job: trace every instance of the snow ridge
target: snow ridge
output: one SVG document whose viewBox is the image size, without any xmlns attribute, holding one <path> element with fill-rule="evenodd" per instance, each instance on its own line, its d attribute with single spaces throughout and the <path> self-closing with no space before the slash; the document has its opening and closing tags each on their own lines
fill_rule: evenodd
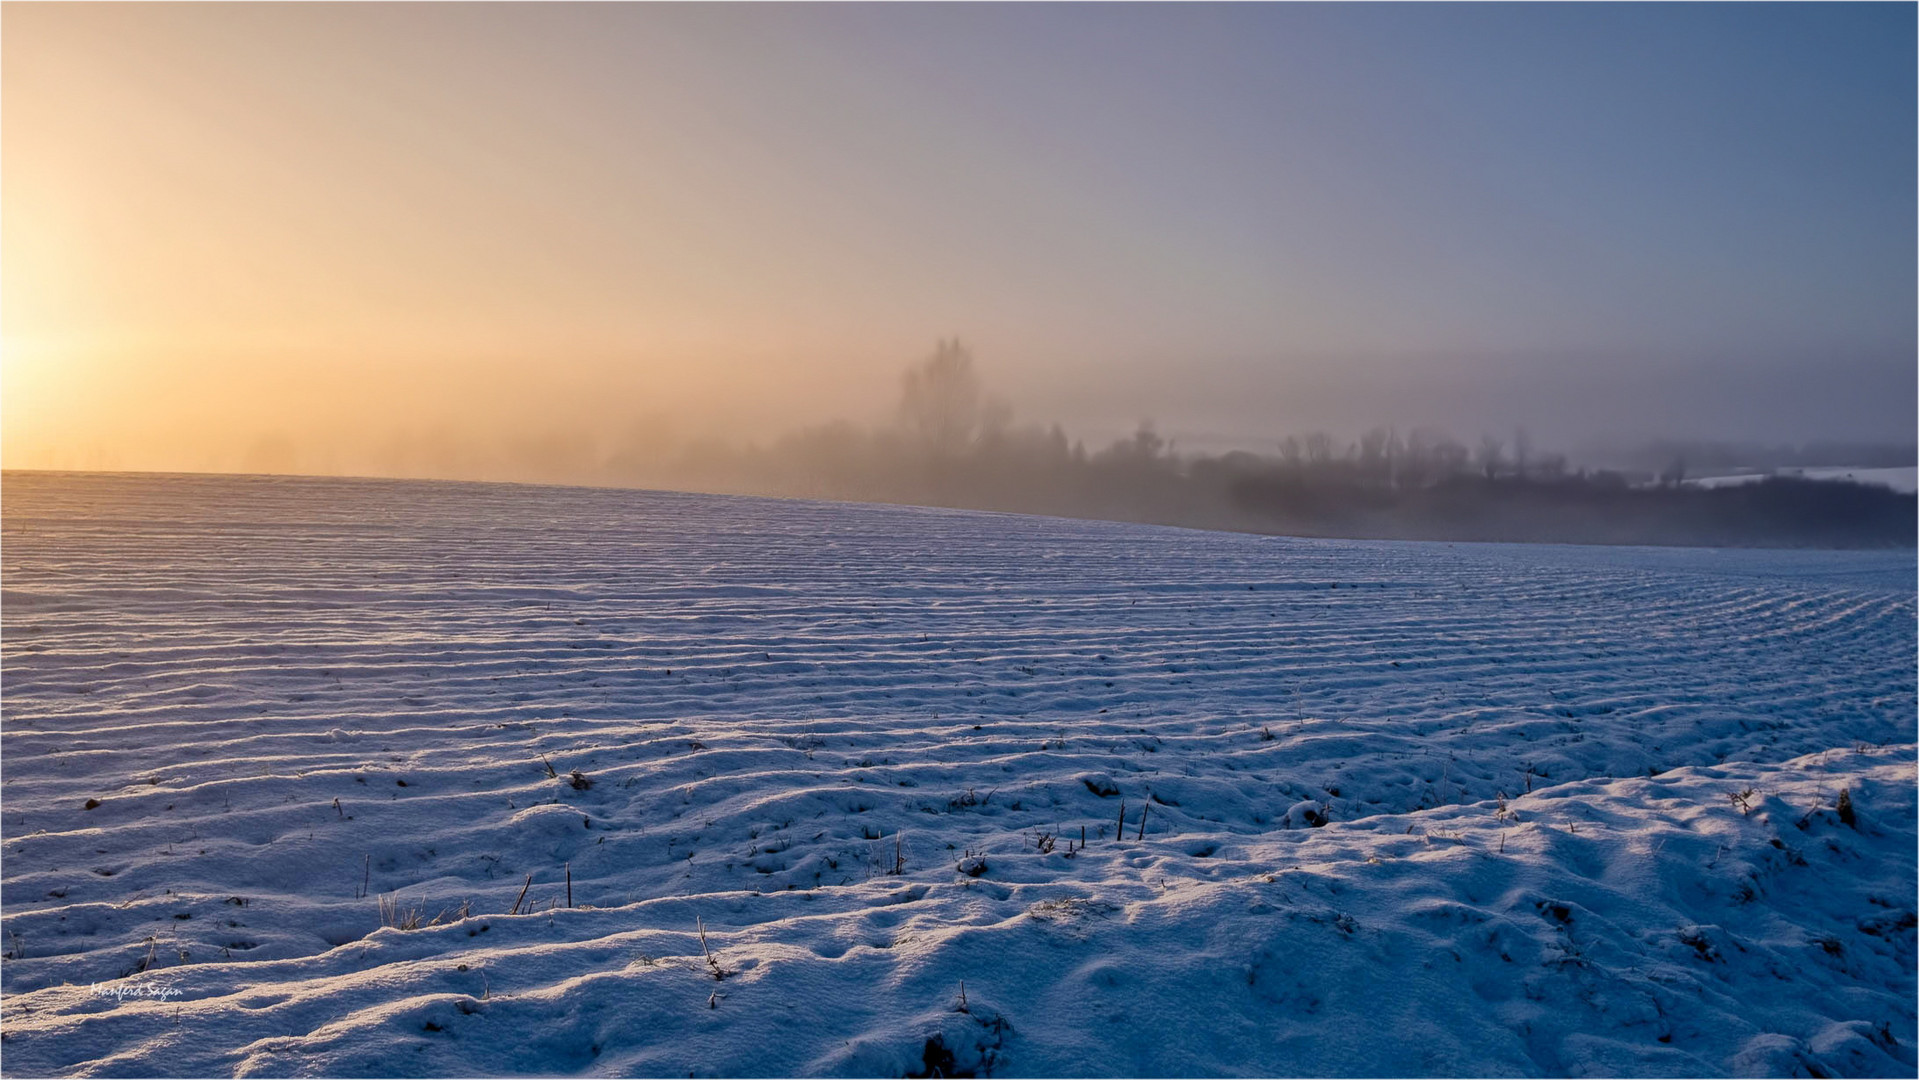
<svg viewBox="0 0 1919 1080">
<path fill-rule="evenodd" d="M 965 512 L 670 494 L 396 482 L 7 473 L 4 530 L 4 1054 L 17 1074 L 451 1074 L 540 1072 L 754 1074 L 1910 1074 L 1914 1065 L 1914 579 L 1911 553 L 1735 552 L 1299 540 Z M 417 912 L 417 929 L 382 927 L 380 897 Z"/>
</svg>

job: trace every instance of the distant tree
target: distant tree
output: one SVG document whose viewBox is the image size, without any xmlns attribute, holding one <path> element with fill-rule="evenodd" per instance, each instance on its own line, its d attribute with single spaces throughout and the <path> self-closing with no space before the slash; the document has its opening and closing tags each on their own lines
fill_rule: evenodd
<svg viewBox="0 0 1919 1080">
<path fill-rule="evenodd" d="M 1533 445 L 1531 435 L 1527 428 L 1521 426 L 1514 429 L 1513 444 L 1513 457 L 1514 471 L 1519 478 L 1523 479 L 1527 476 L 1532 456 Z"/>
<path fill-rule="evenodd" d="M 1074 455 L 1064 430 L 1058 423 L 1053 423 L 1046 433 L 1048 456 L 1055 462 L 1061 462 L 1069 460 Z"/>
<path fill-rule="evenodd" d="M 1369 472 L 1373 472 L 1382 468 L 1386 460 L 1386 448 L 1391 434 L 1384 428 L 1374 428 L 1362 435 L 1359 444 L 1359 464 Z"/>
<path fill-rule="evenodd" d="M 900 413 L 903 426 L 925 451 L 936 457 L 954 457 L 970 446 L 981 424 L 983 395 L 980 381 L 974 370 L 970 352 L 956 339 L 940 340 L 931 356 L 904 374 Z"/>
<path fill-rule="evenodd" d="M 1164 452 L 1170 452 L 1170 444 L 1156 432 L 1153 420 L 1143 418 L 1132 436 L 1114 442 L 1101 456 L 1109 461 L 1132 464 L 1149 464 L 1157 462 Z"/>
<path fill-rule="evenodd" d="M 1297 468 L 1303 463 L 1303 449 L 1299 439 L 1295 436 L 1289 435 L 1279 445 L 1280 456 L 1283 463 L 1290 467 Z"/>
<path fill-rule="evenodd" d="M 1501 440 L 1489 435 L 1482 435 L 1475 461 L 1487 479 L 1495 479 L 1504 463 L 1504 445 Z"/>
<path fill-rule="evenodd" d="M 1431 428 L 1419 428 L 1412 433 L 1408 453 L 1418 464 L 1418 469 L 1427 481 L 1441 480 L 1464 473 L 1472 457 L 1457 438 Z"/>
<path fill-rule="evenodd" d="M 1407 436 L 1403 453 L 1402 473 L 1413 486 L 1423 486 L 1437 481 L 1445 473 L 1445 466 L 1440 457 L 1440 448 L 1450 440 L 1444 433 L 1430 428 L 1414 428 Z"/>
</svg>

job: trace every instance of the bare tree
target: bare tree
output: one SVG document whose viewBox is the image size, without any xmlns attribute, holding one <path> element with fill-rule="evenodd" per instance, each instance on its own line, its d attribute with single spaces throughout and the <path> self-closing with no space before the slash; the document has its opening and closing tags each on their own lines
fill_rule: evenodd
<svg viewBox="0 0 1919 1080">
<path fill-rule="evenodd" d="M 1504 463 L 1504 445 L 1502 441 L 1490 435 L 1482 435 L 1476 457 L 1476 462 L 1487 478 L 1492 479 L 1496 477 Z"/>
<path fill-rule="evenodd" d="M 982 385 L 973 368 L 971 353 L 956 339 L 941 339 L 930 357 L 904 374 L 900 412 L 903 425 L 927 452 L 936 457 L 953 457 L 966 449 L 972 442 L 982 420 Z"/>
</svg>

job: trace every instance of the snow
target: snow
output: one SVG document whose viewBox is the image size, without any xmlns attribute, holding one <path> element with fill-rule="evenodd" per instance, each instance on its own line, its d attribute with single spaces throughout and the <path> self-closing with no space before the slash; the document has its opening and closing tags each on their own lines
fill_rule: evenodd
<svg viewBox="0 0 1919 1080">
<path fill-rule="evenodd" d="M 860 1074 L 1746 1074 L 1911 1075 L 1915 1068 L 1915 580 L 1911 553 L 1718 551 L 1304 540 L 953 511 L 655 493 L 368 481 L 7 473 L 5 481 L 0 909 L 5 1069 L 17 1075 Z M 383 928 L 381 898 L 428 925 Z"/>
<path fill-rule="evenodd" d="M 1919 467 L 1904 466 L 1900 467 L 1823 467 L 1787 468 L 1778 470 L 1777 475 L 1796 477 L 1812 480 L 1842 480 L 1886 487 L 1898 492 L 1911 494 L 1919 489 Z M 1776 474 L 1755 472 L 1692 478 L 1684 482 L 1689 485 L 1708 488 L 1746 484 L 1762 481 Z"/>
</svg>

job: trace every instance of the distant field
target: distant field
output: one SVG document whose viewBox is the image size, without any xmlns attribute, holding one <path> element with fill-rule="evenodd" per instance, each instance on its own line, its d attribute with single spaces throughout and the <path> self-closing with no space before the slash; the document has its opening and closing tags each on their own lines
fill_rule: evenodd
<svg viewBox="0 0 1919 1080">
<path fill-rule="evenodd" d="M 932 509 L 580 489 L 315 479 L 8 473 L 3 483 L 0 967 L 7 1075 L 920 1074 L 1906 1074 L 1915 1069 L 1915 573 L 1913 553 L 1624 548 L 1307 540 Z"/>
<path fill-rule="evenodd" d="M 1899 492 L 1912 493 L 1919 489 L 1919 468 L 1906 467 L 1866 468 L 1837 467 L 1781 469 L 1780 474 L 1815 480 L 1842 480 L 1887 487 Z M 1688 484 L 1704 487 L 1714 487 L 1757 482 L 1765 479 L 1771 473 L 1741 473 L 1728 475 L 1699 477 L 1687 480 Z"/>
</svg>

